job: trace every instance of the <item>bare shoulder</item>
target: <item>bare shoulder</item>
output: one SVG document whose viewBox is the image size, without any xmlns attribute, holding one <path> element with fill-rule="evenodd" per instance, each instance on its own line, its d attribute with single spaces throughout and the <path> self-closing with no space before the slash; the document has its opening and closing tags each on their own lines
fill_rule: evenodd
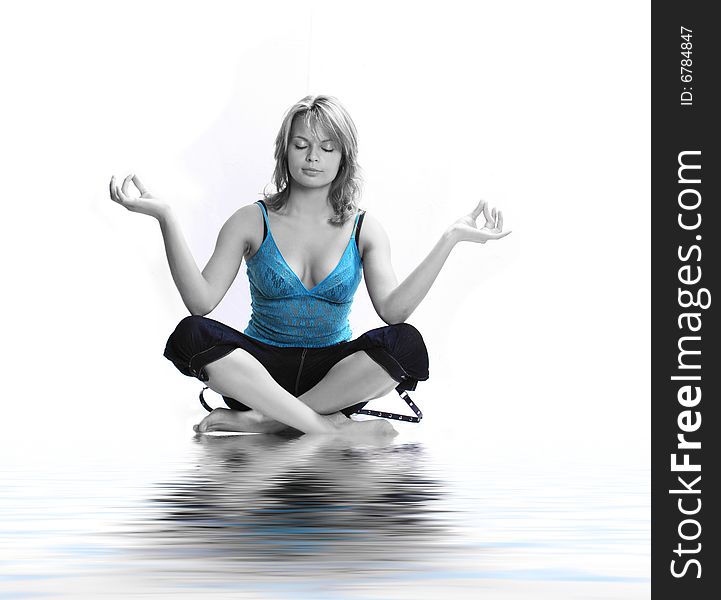
<svg viewBox="0 0 721 600">
<path fill-rule="evenodd" d="M 372 251 L 376 249 L 382 249 L 389 246 L 389 241 L 388 236 L 380 220 L 370 213 L 366 212 L 364 218 L 359 239 L 359 251 L 362 257 L 364 256 L 367 251 Z"/>
<path fill-rule="evenodd" d="M 222 232 L 227 234 L 243 245 L 243 254 L 247 258 L 253 255 L 258 249 L 263 240 L 263 219 L 261 209 L 256 203 L 253 203 L 242 207 L 235 211 L 227 220 L 222 229 Z"/>
<path fill-rule="evenodd" d="M 240 208 L 233 213 L 228 219 L 227 223 L 231 223 L 233 227 L 241 227 L 251 225 L 262 225 L 263 220 L 262 213 L 260 206 L 255 203 L 251 203 Z"/>
</svg>

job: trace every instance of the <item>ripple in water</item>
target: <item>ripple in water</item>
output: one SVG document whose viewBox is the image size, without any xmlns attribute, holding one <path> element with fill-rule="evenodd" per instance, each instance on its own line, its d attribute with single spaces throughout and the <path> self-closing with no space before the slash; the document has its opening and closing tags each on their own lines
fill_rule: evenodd
<svg viewBox="0 0 721 600">
<path fill-rule="evenodd" d="M 522 468 L 488 471 L 475 460 L 443 462 L 433 451 L 441 446 L 420 443 L 354 444 L 310 436 L 290 437 L 264 435 L 198 436 L 182 444 L 177 461 L 144 470 L 143 464 L 97 465 L 71 472 L 19 470 L 6 472 L 0 512 L 0 598 L 121 596 L 345 599 L 436 598 L 477 598 L 481 594 L 494 598 L 649 598 L 647 474 L 568 472 L 551 464 L 547 473 Z"/>
</svg>

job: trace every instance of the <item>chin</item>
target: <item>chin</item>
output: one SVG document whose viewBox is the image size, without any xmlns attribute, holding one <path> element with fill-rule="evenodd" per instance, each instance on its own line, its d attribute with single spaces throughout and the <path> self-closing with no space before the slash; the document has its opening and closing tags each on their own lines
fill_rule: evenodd
<svg viewBox="0 0 721 600">
<path fill-rule="evenodd" d="M 293 177 L 295 183 L 300 186 L 307 188 L 313 188 L 311 189 L 326 187 L 332 184 L 333 180 L 332 178 L 325 177 L 325 173 L 323 177 L 320 176 L 312 177 L 302 174 L 296 177 Z"/>
</svg>

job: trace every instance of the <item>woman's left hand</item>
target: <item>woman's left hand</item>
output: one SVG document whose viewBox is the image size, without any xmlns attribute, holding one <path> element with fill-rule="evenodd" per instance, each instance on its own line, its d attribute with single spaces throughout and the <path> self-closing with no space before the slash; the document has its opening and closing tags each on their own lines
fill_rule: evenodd
<svg viewBox="0 0 721 600">
<path fill-rule="evenodd" d="M 469 213 L 455 222 L 450 229 L 451 235 L 458 241 L 469 241 L 473 242 L 484 243 L 489 240 L 497 240 L 509 235 L 511 231 L 503 232 L 503 216 L 501 211 L 494 208 L 490 210 L 487 201 L 481 200 L 477 206 Z M 482 212 L 485 219 L 485 223 L 483 227 L 479 229 L 476 222 Z"/>
</svg>

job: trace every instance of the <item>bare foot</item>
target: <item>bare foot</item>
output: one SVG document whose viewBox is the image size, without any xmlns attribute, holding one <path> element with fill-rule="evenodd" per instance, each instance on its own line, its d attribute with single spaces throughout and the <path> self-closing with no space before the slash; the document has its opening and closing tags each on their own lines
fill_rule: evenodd
<svg viewBox="0 0 721 600">
<path fill-rule="evenodd" d="M 247 411 L 240 411 L 223 408 L 216 408 L 210 413 L 198 424 L 193 427 L 195 432 L 200 433 L 219 431 L 255 433 L 278 433 L 285 430 L 294 430 L 287 425 L 269 418 L 255 410 Z M 381 419 L 375 420 L 355 421 L 347 417 L 340 411 L 332 414 L 323 416 L 333 428 L 328 432 L 334 436 L 338 436 L 349 439 L 393 438 L 398 433 L 389 422 Z"/>
<path fill-rule="evenodd" d="M 223 408 L 216 408 L 210 413 L 198 424 L 193 426 L 193 430 L 198 433 L 204 433 L 212 431 L 222 431 L 256 433 L 274 433 L 289 428 L 285 424 L 269 419 L 263 415 L 254 410 L 248 411 L 240 411 Z"/>
<path fill-rule="evenodd" d="M 336 435 L 349 439 L 378 438 L 391 438 L 399 434 L 394 427 L 388 421 L 380 419 L 374 420 L 354 421 L 348 418 L 347 421 L 337 426 Z"/>
<path fill-rule="evenodd" d="M 336 426 L 340 426 L 347 423 L 352 420 L 341 412 L 337 412 L 327 415 L 322 415 L 325 419 L 329 421 L 332 425 Z"/>
</svg>

